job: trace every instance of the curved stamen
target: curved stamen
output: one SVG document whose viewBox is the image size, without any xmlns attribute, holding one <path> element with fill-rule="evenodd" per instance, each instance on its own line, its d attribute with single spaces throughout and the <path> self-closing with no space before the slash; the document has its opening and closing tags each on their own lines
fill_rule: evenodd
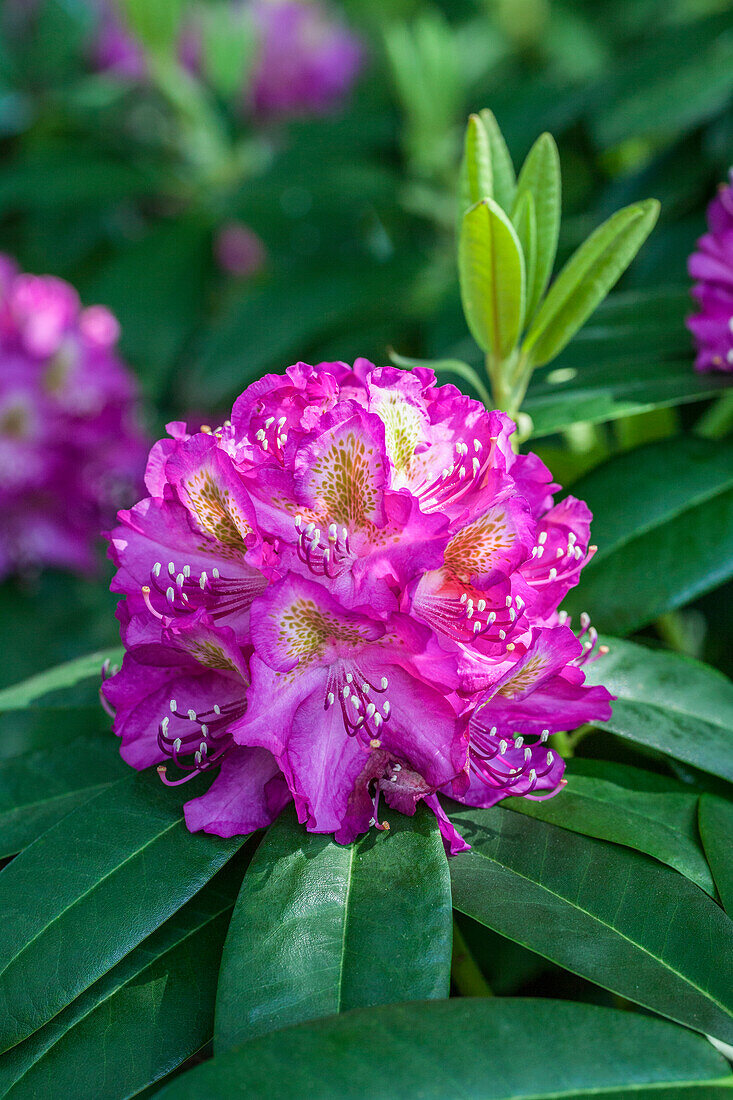
<svg viewBox="0 0 733 1100">
<path fill-rule="evenodd" d="M 192 710 L 184 712 L 178 709 L 176 700 L 170 700 L 170 714 L 165 716 L 159 724 L 157 741 L 160 749 L 185 775 L 172 779 L 167 776 L 167 765 L 160 764 L 157 769 L 162 782 L 169 786 L 181 785 L 200 773 L 217 767 L 226 753 L 232 746 L 233 740 L 228 731 L 230 725 L 245 713 L 246 706 L 244 702 L 232 702 L 198 713 Z M 171 719 L 176 719 L 175 729 L 171 729 Z"/>
</svg>

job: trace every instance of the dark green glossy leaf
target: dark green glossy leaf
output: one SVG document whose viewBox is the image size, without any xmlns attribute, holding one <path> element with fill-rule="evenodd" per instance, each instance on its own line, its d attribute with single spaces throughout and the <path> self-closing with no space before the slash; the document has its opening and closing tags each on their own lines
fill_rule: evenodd
<svg viewBox="0 0 733 1100">
<path fill-rule="evenodd" d="M 351 846 L 338 845 L 329 837 L 306 833 L 290 809 L 270 828 L 245 876 L 224 951 L 217 1004 L 215 1049 L 222 1052 L 249 1038 L 294 1023 L 362 1006 L 448 996 L 452 930 L 450 886 L 446 857 L 435 817 L 421 807 L 414 819 L 391 813 L 389 833 L 370 834 Z"/>
<path fill-rule="evenodd" d="M 121 662 L 124 650 L 117 648 L 95 652 L 54 667 L 0 691 L 0 712 L 20 709 L 33 705 L 40 699 L 54 692 L 74 686 L 81 681 L 93 678 L 99 679 L 103 665 L 107 660 L 112 664 Z"/>
<path fill-rule="evenodd" d="M 172 1071 L 212 1038 L 217 975 L 224 938 L 242 871 L 226 869 L 161 927 L 40 1030 L 0 1058 L 0 1091 L 3 1097 L 24 1100 L 43 1096 L 128 1097 Z"/>
<path fill-rule="evenodd" d="M 666 611 L 679 607 L 733 575 L 733 444 L 684 436 L 655 443 L 616 456 L 574 484 L 572 493 L 587 502 L 593 513 L 592 537 L 599 549 L 563 605 L 572 614 L 588 610 L 599 630 L 624 634 L 649 622 Z"/>
<path fill-rule="evenodd" d="M 582 834 L 628 846 L 650 855 L 676 869 L 712 896 L 715 892 L 713 878 L 700 846 L 697 827 L 698 795 L 672 779 L 639 769 L 605 761 L 574 759 L 569 762 L 565 773 L 566 785 L 555 798 L 539 801 L 520 798 L 506 799 L 502 806 Z"/>
<path fill-rule="evenodd" d="M 157 1095 L 166 1100 L 216 1100 L 238 1096 L 259 1100 L 382 1100 L 386 1096 L 425 1100 L 587 1100 L 601 1096 L 606 1100 L 628 1100 L 629 1096 L 673 1100 L 682 1096 L 702 1100 L 722 1099 L 733 1080 L 728 1064 L 707 1041 L 666 1022 L 606 1008 L 563 1001 L 500 998 L 382 1006 L 305 1024 L 261 1037 L 178 1078 Z"/>
<path fill-rule="evenodd" d="M 17 756 L 0 764 L 0 859 L 17 853 L 70 812 L 125 775 L 127 768 L 119 756 L 117 739 L 103 732 L 97 737 L 79 737 L 67 742 L 53 743 L 46 749 Z"/>
<path fill-rule="evenodd" d="M 492 929 L 596 983 L 646 1007 L 728 1043 L 733 1040 L 733 923 L 704 892 L 674 871 L 630 849 L 590 838 L 498 807 L 486 811 L 453 806 L 449 816 L 473 849 L 450 860 L 454 907 Z"/>
<path fill-rule="evenodd" d="M 42 1026 L 103 975 L 194 895 L 244 842 L 240 836 L 229 840 L 187 832 L 181 811 L 182 791 L 165 789 L 150 774 L 126 778 L 65 817 L 0 872 L 0 909 L 5 916 L 0 933 L 0 1049 L 6 1050 Z"/>
<path fill-rule="evenodd" d="M 660 206 L 655 200 L 646 200 L 621 209 L 594 231 L 565 264 L 541 305 L 526 336 L 523 347 L 534 363 L 541 365 L 550 361 L 561 351 L 604 298 L 634 257 L 655 224 Z"/>
<path fill-rule="evenodd" d="M 634 742 L 686 762 L 702 770 L 733 781 L 733 686 L 726 676 L 707 665 L 683 656 L 649 648 L 628 641 L 606 637 L 600 640 L 610 648 L 606 655 L 586 666 L 588 683 L 603 683 L 616 698 L 611 719 L 598 725 Z"/>
<path fill-rule="evenodd" d="M 719 894 L 725 908 L 729 915 L 733 914 L 733 804 L 725 799 L 708 794 L 703 794 L 700 799 L 699 824 L 702 840 Z"/>
<path fill-rule="evenodd" d="M 512 352 L 518 339 L 524 314 L 526 295 L 524 262 L 517 234 L 509 218 L 492 199 L 486 198 L 464 214 L 461 224 L 458 261 L 462 302 L 469 329 L 479 347 L 499 359 L 504 359 Z"/>
</svg>

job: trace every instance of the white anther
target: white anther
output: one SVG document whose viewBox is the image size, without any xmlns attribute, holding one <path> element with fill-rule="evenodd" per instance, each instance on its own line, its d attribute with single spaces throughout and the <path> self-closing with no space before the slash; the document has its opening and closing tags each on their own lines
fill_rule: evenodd
<svg viewBox="0 0 733 1100">
<path fill-rule="evenodd" d="M 347 673 L 346 675 L 346 679 L 347 683 L 351 684 L 353 681 L 353 674 L 351 673 Z"/>
<path fill-rule="evenodd" d="M 161 562 L 156 562 L 153 567 L 152 573 L 157 577 L 160 575 L 161 569 Z"/>
<path fill-rule="evenodd" d="M 268 449 L 268 441 L 269 440 L 265 439 L 261 442 L 261 446 L 263 450 L 267 451 Z"/>
<path fill-rule="evenodd" d="M 565 551 L 563 551 L 562 547 L 558 547 L 557 551 L 556 556 L 558 559 L 563 557 L 565 553 Z M 569 546 L 568 548 L 568 552 L 570 550 Z"/>
<path fill-rule="evenodd" d="M 557 569 L 553 567 L 553 568 L 550 569 L 549 574 L 549 579 L 552 581 L 556 580 L 558 573 Z"/>
<path fill-rule="evenodd" d="M 502 755 L 506 754 L 508 747 L 507 740 L 502 739 L 499 746 L 500 754 Z"/>
<path fill-rule="evenodd" d="M 532 756 L 532 751 L 530 747 L 526 747 L 524 751 L 524 756 L 525 762 L 529 762 Z"/>
<path fill-rule="evenodd" d="M 367 682 L 363 682 L 361 686 L 361 689 L 363 693 L 368 694 L 370 690 L 370 686 Z"/>
<path fill-rule="evenodd" d="M 487 619 L 487 622 L 489 626 L 493 625 L 493 624 L 496 620 L 496 613 L 492 611 L 489 615 Z"/>
<path fill-rule="evenodd" d="M 176 738 L 173 743 L 173 747 L 175 752 L 179 752 L 182 746 L 182 742 L 180 738 Z"/>
<path fill-rule="evenodd" d="M 307 525 L 304 531 L 306 538 L 310 539 L 315 529 L 315 523 L 311 521 Z"/>
<path fill-rule="evenodd" d="M 580 560 L 583 556 L 584 553 L 582 547 L 578 545 L 574 550 L 574 555 L 577 560 Z"/>
<path fill-rule="evenodd" d="M 169 602 L 173 603 L 175 599 L 175 592 L 173 586 L 167 588 L 166 593 L 166 597 Z"/>
<path fill-rule="evenodd" d="M 345 685 L 342 690 L 342 695 L 344 699 L 345 699 L 349 698 L 350 694 L 350 689 L 348 685 Z"/>
<path fill-rule="evenodd" d="M 472 601 L 469 601 L 466 611 L 466 615 L 469 620 L 472 618 L 474 611 Z"/>
<path fill-rule="evenodd" d="M 266 433 L 263 429 L 259 429 L 256 434 L 256 439 L 260 441 L 264 441 L 266 437 Z"/>
<path fill-rule="evenodd" d="M 201 728 L 201 733 L 203 737 L 207 737 L 209 732 L 209 728 L 206 724 L 202 724 L 200 728 Z"/>
<path fill-rule="evenodd" d="M 203 571 L 200 576 L 199 580 L 199 584 L 202 591 L 205 589 L 208 579 L 206 571 Z"/>
<path fill-rule="evenodd" d="M 335 701 L 335 696 L 333 692 L 328 692 L 326 700 L 328 708 L 333 705 Z"/>
<path fill-rule="evenodd" d="M 568 621 L 569 616 L 567 611 L 562 610 L 558 612 L 558 616 L 560 624 L 563 625 Z"/>
<path fill-rule="evenodd" d="M 537 553 L 536 555 L 538 559 L 542 557 L 544 552 L 544 546 L 541 545 L 536 548 Z"/>
<path fill-rule="evenodd" d="M 510 595 L 506 597 L 506 602 L 505 600 L 506 606 L 507 608 L 511 607 L 512 603 L 512 599 L 511 595 Z"/>
<path fill-rule="evenodd" d="M 389 682 L 386 676 L 381 677 L 380 685 L 382 690 L 387 690 Z"/>
<path fill-rule="evenodd" d="M 199 751 L 202 757 L 206 755 L 208 751 L 208 747 L 206 742 L 202 741 L 199 746 Z"/>
<path fill-rule="evenodd" d="M 568 535 L 568 544 L 570 547 L 574 546 L 577 540 L 575 533 L 571 531 Z"/>
<path fill-rule="evenodd" d="M 549 736 L 549 729 L 543 729 L 541 733 L 540 738 L 541 743 L 545 743 Z"/>
<path fill-rule="evenodd" d="M 329 563 L 330 559 L 331 552 L 329 548 L 325 548 L 322 553 L 322 558 L 324 563 Z"/>
<path fill-rule="evenodd" d="M 221 709 L 219 705 L 215 704 L 213 707 L 214 712 L 217 716 L 221 714 Z"/>
<path fill-rule="evenodd" d="M 518 595 L 515 600 L 516 606 L 519 612 L 523 609 L 525 605 L 524 600 Z"/>
<path fill-rule="evenodd" d="M 191 708 L 189 708 L 187 712 L 187 713 L 189 720 L 194 721 L 196 720 L 196 711 Z"/>
<path fill-rule="evenodd" d="M 580 624 L 583 630 L 587 630 L 590 625 L 591 621 L 589 614 L 586 612 L 582 612 L 580 616 Z"/>
<path fill-rule="evenodd" d="M 171 699 L 169 704 L 171 712 L 174 713 L 177 711 L 177 703 L 175 699 Z"/>
<path fill-rule="evenodd" d="M 281 416 L 277 423 L 278 423 L 278 428 L 282 429 L 286 422 L 287 418 L 286 416 Z"/>
<path fill-rule="evenodd" d="M 402 770 L 402 766 L 398 763 L 394 763 L 393 765 L 392 763 L 392 770 L 397 773 L 398 773 Z"/>
<path fill-rule="evenodd" d="M 474 438 L 473 442 L 474 448 L 476 452 L 480 452 L 482 449 L 482 445 L 480 441 L 478 439 Z"/>
<path fill-rule="evenodd" d="M 394 775 L 388 778 L 391 783 L 396 783 L 397 781 L 397 777 L 398 776 Z"/>
<path fill-rule="evenodd" d="M 376 711 L 376 707 L 374 703 L 370 702 L 367 706 L 366 711 L 366 716 L 368 719 L 372 717 Z"/>
<path fill-rule="evenodd" d="M 546 531 L 541 531 L 538 536 L 538 544 L 543 545 L 546 541 L 548 536 Z"/>
<path fill-rule="evenodd" d="M 166 715 L 161 722 L 161 732 L 165 735 L 168 729 L 170 718 Z"/>
<path fill-rule="evenodd" d="M 481 631 L 482 627 L 482 624 L 480 620 L 476 620 L 473 626 L 473 630 L 474 634 L 476 634 Z"/>
<path fill-rule="evenodd" d="M 272 417 L 267 418 L 264 424 L 265 429 L 269 429 L 271 426 L 275 421 L 275 416 L 270 416 Z"/>
<path fill-rule="evenodd" d="M 519 736 L 514 739 L 514 747 L 517 749 L 521 749 L 524 743 L 524 740 L 522 736 Z"/>
<path fill-rule="evenodd" d="M 348 538 L 348 532 L 347 530 L 344 526 L 342 529 L 342 538 L 345 543 Z"/>
<path fill-rule="evenodd" d="M 390 701 L 385 701 L 382 708 L 385 717 L 389 716 L 391 708 Z"/>
<path fill-rule="evenodd" d="M 369 822 L 369 827 L 374 827 L 376 824 L 376 818 L 372 817 Z"/>
<path fill-rule="evenodd" d="M 472 461 L 473 474 L 476 476 L 480 469 L 480 462 L 478 458 L 474 457 Z"/>
<path fill-rule="evenodd" d="M 379 729 L 383 721 L 382 717 L 379 713 L 375 713 L 373 720 L 375 728 Z"/>
<path fill-rule="evenodd" d="M 317 545 L 319 541 L 321 532 L 320 533 L 320 529 L 316 528 L 313 534 L 311 545 L 313 547 Z"/>
<path fill-rule="evenodd" d="M 300 513 L 297 513 L 295 519 L 295 525 L 296 529 L 300 530 L 302 523 L 302 517 Z"/>
<path fill-rule="evenodd" d="M 329 539 L 336 540 L 338 536 L 337 527 L 335 523 L 331 523 L 328 530 L 329 532 Z"/>
<path fill-rule="evenodd" d="M 172 577 L 175 573 L 175 566 L 173 562 L 172 561 L 168 563 L 168 572 Z"/>
<path fill-rule="evenodd" d="M 530 769 L 529 776 L 529 780 L 534 783 L 536 780 L 536 771 L 533 767 L 533 769 Z"/>
<path fill-rule="evenodd" d="M 516 612 L 512 607 L 509 612 L 509 617 L 511 622 L 514 622 L 516 619 Z"/>
<path fill-rule="evenodd" d="M 506 633 L 502 628 L 499 632 L 499 636 L 500 640 L 504 641 L 506 637 Z"/>
<path fill-rule="evenodd" d="M 186 579 L 190 578 L 191 573 L 191 569 L 190 565 L 185 565 L 183 568 L 183 574 Z"/>
<path fill-rule="evenodd" d="M 479 612 L 483 612 L 485 610 L 486 606 L 486 602 L 484 599 L 480 599 L 477 604 L 477 608 Z"/>
<path fill-rule="evenodd" d="M 201 763 L 201 755 L 199 751 L 196 751 L 194 755 L 194 759 L 197 765 Z"/>
<path fill-rule="evenodd" d="M 547 753 L 547 757 L 546 758 L 548 766 L 552 765 L 554 761 L 554 755 L 552 751 L 548 751 Z"/>
<path fill-rule="evenodd" d="M 468 597 L 466 592 L 465 592 L 461 595 L 460 600 L 460 601 L 463 605 L 467 601 Z"/>
<path fill-rule="evenodd" d="M 498 731 L 498 727 L 494 726 L 492 726 L 488 734 L 492 737 L 496 736 L 496 735 Z"/>
<path fill-rule="evenodd" d="M 176 580 L 176 584 L 178 588 L 182 588 L 184 583 L 185 578 L 182 572 L 177 575 Z"/>
<path fill-rule="evenodd" d="M 355 695 L 350 696 L 350 701 L 354 706 L 357 710 L 360 709 L 361 703 L 359 697 Z"/>
<path fill-rule="evenodd" d="M 441 474 L 441 479 L 446 480 L 450 476 L 453 471 L 453 466 L 444 468 Z"/>
</svg>

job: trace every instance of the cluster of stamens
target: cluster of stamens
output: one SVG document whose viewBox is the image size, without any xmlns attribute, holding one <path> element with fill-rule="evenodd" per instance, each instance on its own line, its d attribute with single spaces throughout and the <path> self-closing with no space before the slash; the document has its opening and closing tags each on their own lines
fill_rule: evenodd
<svg viewBox="0 0 733 1100">
<path fill-rule="evenodd" d="M 534 790 L 540 780 L 550 773 L 555 759 L 554 752 L 546 749 L 544 770 L 538 770 L 533 761 L 535 746 L 546 744 L 550 730 L 544 729 L 539 736 L 529 740 L 519 734 L 510 739 L 498 738 L 496 725 L 485 731 L 476 722 L 474 714 L 470 729 L 470 767 L 480 780 L 490 787 L 511 789 L 526 780 L 530 785 L 521 792 L 524 797 Z M 513 767 L 506 758 L 508 751 L 523 751 L 523 760 Z"/>
<path fill-rule="evenodd" d="M 222 577 L 217 567 L 195 574 L 189 565 L 183 565 L 179 570 L 171 560 L 165 570 L 161 562 L 155 562 L 150 574 L 150 583 L 142 587 L 143 599 L 149 611 L 160 621 L 167 615 L 194 612 L 204 606 L 210 611 L 212 618 L 216 619 L 249 607 L 253 599 L 264 589 L 266 582 L 256 577 L 248 578 Z M 161 613 L 153 604 L 151 597 L 154 591 L 164 600 L 165 613 Z"/>
<path fill-rule="evenodd" d="M 158 730 L 158 746 L 185 775 L 175 779 L 168 779 L 166 764 L 159 765 L 157 770 L 163 782 L 169 786 L 179 785 L 192 779 L 196 774 L 219 766 L 224 755 L 233 743 L 228 726 L 243 715 L 246 709 L 244 703 L 231 703 L 220 706 L 216 704 L 208 710 L 198 713 L 191 709 L 181 712 L 175 699 L 170 699 L 170 714 L 161 719 Z M 171 720 L 176 718 L 175 733 L 171 730 Z"/>
<path fill-rule="evenodd" d="M 381 745 L 380 735 L 383 727 L 391 719 L 391 705 L 387 698 L 381 703 L 371 698 L 372 693 L 378 696 L 384 696 L 390 684 L 386 676 L 382 676 L 378 687 L 368 679 L 354 666 L 347 669 L 343 667 L 330 673 L 323 709 L 327 710 L 339 702 L 345 729 L 348 735 L 358 737 L 362 746 L 369 750 L 378 749 Z"/>
<path fill-rule="evenodd" d="M 287 420 L 286 416 L 276 417 L 270 414 L 254 433 L 254 437 L 263 451 L 278 458 L 282 458 L 282 453 L 288 437 L 286 426 Z"/>
<path fill-rule="evenodd" d="M 566 547 L 561 545 L 556 548 L 554 562 L 547 575 L 533 576 L 531 572 L 527 580 L 535 587 L 562 579 L 582 568 L 580 563 L 591 557 L 598 548 L 589 545 L 587 552 L 577 541 L 577 536 L 570 530 Z M 538 536 L 536 545 L 532 548 L 531 557 L 534 561 L 539 562 L 548 550 L 547 543 L 548 536 L 547 531 L 541 531 Z"/>
<path fill-rule="evenodd" d="M 473 439 L 471 448 L 467 443 L 460 441 L 455 443 L 456 458 L 452 464 L 444 468 L 439 476 L 429 484 L 415 489 L 415 494 L 420 501 L 423 512 L 435 511 L 456 502 L 468 488 L 475 488 L 476 482 L 484 464 L 483 445 L 479 439 Z"/>
<path fill-rule="evenodd" d="M 304 524 L 302 515 L 298 514 L 295 519 L 295 526 L 297 534 L 297 552 L 300 559 L 314 575 L 327 577 L 332 580 L 341 573 L 344 563 L 352 557 L 348 530 L 344 527 L 340 527 L 335 523 L 330 524 L 325 538 L 320 528 L 312 521 Z"/>
</svg>

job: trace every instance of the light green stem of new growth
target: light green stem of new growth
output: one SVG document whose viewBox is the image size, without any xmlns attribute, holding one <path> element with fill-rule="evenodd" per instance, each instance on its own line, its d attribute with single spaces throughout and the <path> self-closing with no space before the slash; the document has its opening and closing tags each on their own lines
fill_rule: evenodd
<svg viewBox="0 0 733 1100">
<path fill-rule="evenodd" d="M 504 412 L 516 421 L 531 378 L 533 365 L 517 347 L 506 359 L 500 359 L 488 353 L 486 357 L 486 368 L 491 386 L 493 407 Z M 517 442 L 516 436 L 512 439 Z"/>
</svg>

